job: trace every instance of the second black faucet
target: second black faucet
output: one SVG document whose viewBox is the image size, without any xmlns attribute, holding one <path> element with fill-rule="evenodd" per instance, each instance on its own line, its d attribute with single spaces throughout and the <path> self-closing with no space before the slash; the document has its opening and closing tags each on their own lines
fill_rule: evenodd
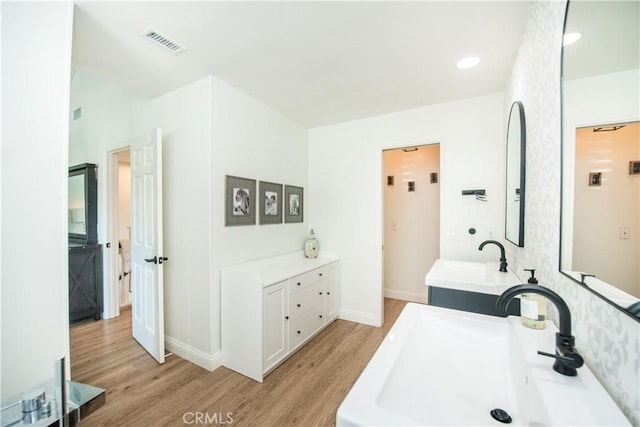
<svg viewBox="0 0 640 427">
<path fill-rule="evenodd" d="M 507 272 L 507 264 L 504 246 L 499 242 L 494 240 L 487 240 L 483 242 L 482 242 L 479 247 L 478 249 L 482 251 L 485 245 L 490 244 L 494 244 L 498 246 L 501 252 L 500 261 L 500 271 L 503 272 Z"/>
</svg>

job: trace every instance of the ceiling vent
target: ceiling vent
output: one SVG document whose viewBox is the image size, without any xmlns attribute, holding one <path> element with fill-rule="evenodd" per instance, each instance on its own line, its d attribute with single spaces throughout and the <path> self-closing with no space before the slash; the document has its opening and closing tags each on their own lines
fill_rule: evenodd
<svg viewBox="0 0 640 427">
<path fill-rule="evenodd" d="M 159 32 L 153 28 L 149 28 L 139 34 L 143 36 L 157 45 L 175 54 L 177 54 L 187 49 L 186 47 L 171 39 Z"/>
</svg>

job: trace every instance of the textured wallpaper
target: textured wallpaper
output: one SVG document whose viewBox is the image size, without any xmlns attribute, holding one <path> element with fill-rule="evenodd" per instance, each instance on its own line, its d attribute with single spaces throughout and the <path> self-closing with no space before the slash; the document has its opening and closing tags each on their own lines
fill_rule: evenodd
<svg viewBox="0 0 640 427">
<path fill-rule="evenodd" d="M 558 292 L 569 304 L 572 314 L 573 333 L 576 337 L 576 344 L 589 366 L 631 422 L 636 426 L 640 426 L 640 324 L 559 273 L 560 198 L 561 108 L 561 45 L 566 1 L 537 1 L 532 4 L 528 23 L 505 95 L 505 124 L 512 101 L 521 100 L 525 109 L 527 133 L 527 147 L 525 235 L 525 248 L 518 248 L 509 243 L 507 256 L 510 266 L 521 278 L 523 268 L 535 268 L 541 284 Z"/>
</svg>

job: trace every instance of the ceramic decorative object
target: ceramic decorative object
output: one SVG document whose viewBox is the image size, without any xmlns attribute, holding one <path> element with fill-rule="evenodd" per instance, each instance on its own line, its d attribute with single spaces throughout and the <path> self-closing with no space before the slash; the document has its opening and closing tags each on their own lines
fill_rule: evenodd
<svg viewBox="0 0 640 427">
<path fill-rule="evenodd" d="M 310 232 L 309 237 L 306 241 L 304 247 L 304 253 L 306 258 L 315 258 L 318 256 L 319 248 L 319 243 L 315 236 L 313 229 Z"/>
</svg>

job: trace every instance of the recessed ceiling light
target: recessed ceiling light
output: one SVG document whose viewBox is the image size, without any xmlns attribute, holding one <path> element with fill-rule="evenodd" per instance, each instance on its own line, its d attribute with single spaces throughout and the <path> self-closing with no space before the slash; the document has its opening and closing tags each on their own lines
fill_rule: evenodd
<svg viewBox="0 0 640 427">
<path fill-rule="evenodd" d="M 478 57 L 468 57 L 461 60 L 457 63 L 457 68 L 460 69 L 466 69 L 471 68 L 479 64 L 480 60 Z"/>
<path fill-rule="evenodd" d="M 563 46 L 567 46 L 574 43 L 580 39 L 581 37 L 581 33 L 580 33 L 574 32 L 576 33 L 568 33 L 563 36 Z"/>
</svg>

